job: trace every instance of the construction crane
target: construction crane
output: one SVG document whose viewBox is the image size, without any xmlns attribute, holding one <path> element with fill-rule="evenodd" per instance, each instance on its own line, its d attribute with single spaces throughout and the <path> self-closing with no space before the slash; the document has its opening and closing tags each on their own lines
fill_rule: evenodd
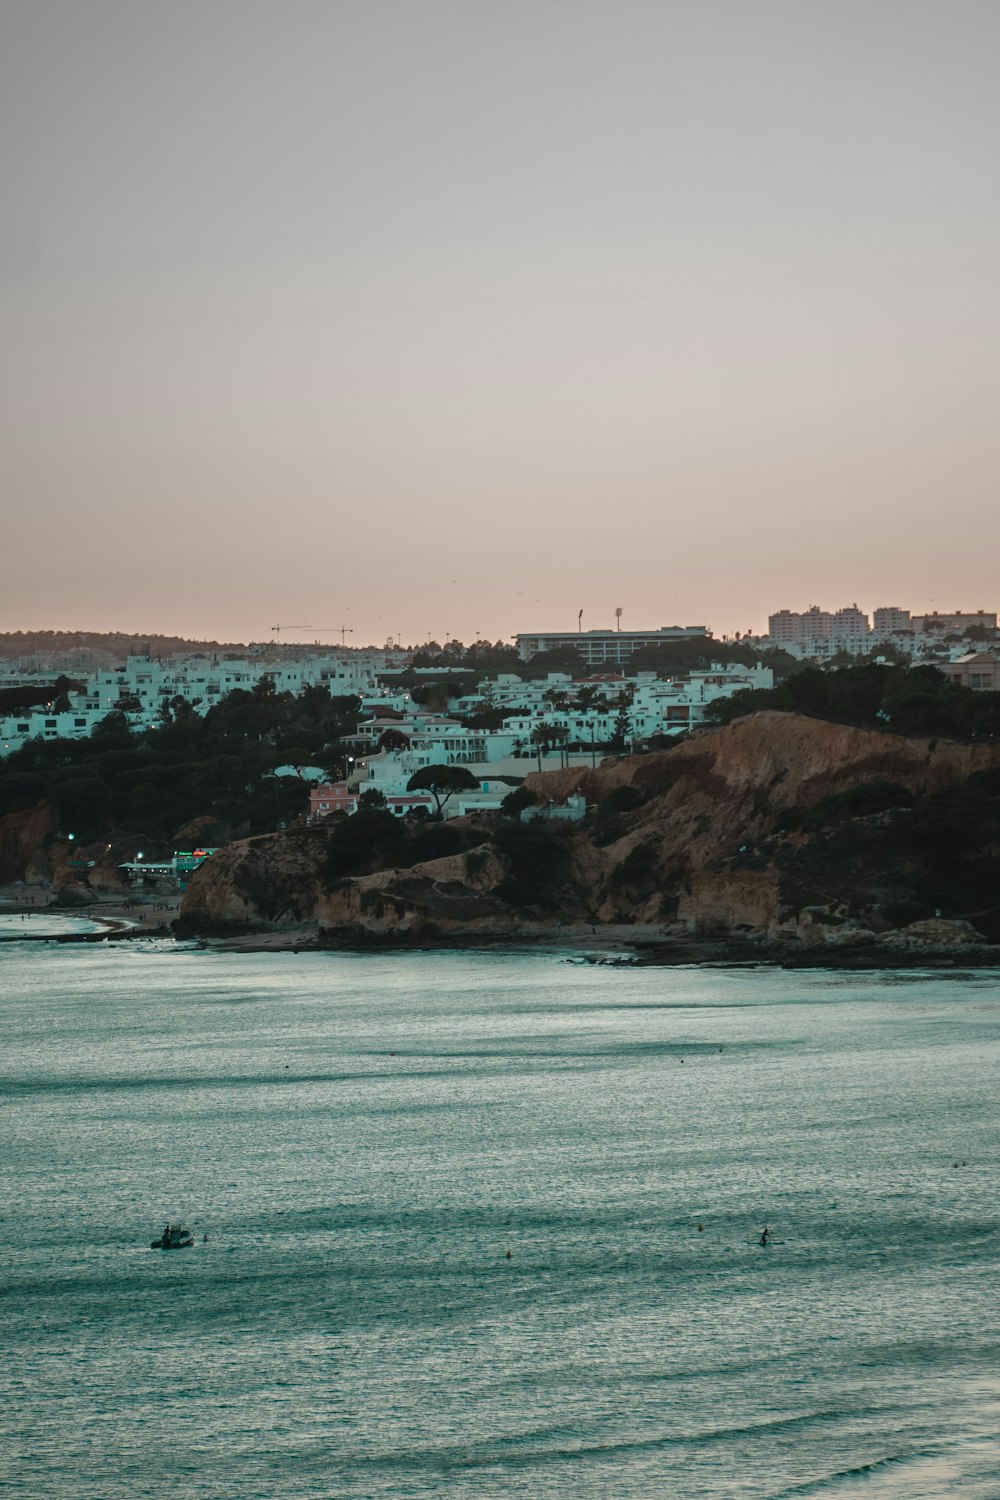
<svg viewBox="0 0 1000 1500">
<path fill-rule="evenodd" d="M 347 626 L 324 628 L 316 628 L 307 623 L 298 625 L 278 624 L 271 626 L 272 631 L 280 643 L 280 631 L 285 630 L 309 630 L 317 634 L 333 634 L 340 633 L 342 637 L 342 644 L 344 644 L 347 633 L 353 633 L 353 629 Z"/>
</svg>

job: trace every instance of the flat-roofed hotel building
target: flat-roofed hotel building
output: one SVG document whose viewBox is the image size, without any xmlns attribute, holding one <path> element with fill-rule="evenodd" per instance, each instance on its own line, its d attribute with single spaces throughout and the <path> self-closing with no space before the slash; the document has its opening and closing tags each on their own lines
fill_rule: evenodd
<svg viewBox="0 0 1000 1500">
<path fill-rule="evenodd" d="M 519 654 L 522 660 L 529 661 L 540 653 L 562 648 L 570 647 L 577 651 L 588 666 L 623 665 L 638 650 L 672 643 L 684 639 L 706 639 L 710 633 L 704 625 L 662 627 L 654 631 L 589 630 L 585 631 L 551 632 L 535 634 L 519 633 L 515 637 Z"/>
</svg>

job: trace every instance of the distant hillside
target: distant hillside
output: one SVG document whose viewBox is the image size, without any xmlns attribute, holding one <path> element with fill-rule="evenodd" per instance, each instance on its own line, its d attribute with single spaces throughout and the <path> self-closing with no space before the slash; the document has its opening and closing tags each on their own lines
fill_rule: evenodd
<svg viewBox="0 0 1000 1500">
<path fill-rule="evenodd" d="M 0 658 L 9 659 L 39 653 L 63 653 L 75 651 L 102 651 L 113 656 L 122 658 L 148 644 L 153 654 L 171 654 L 177 652 L 220 651 L 241 651 L 246 649 L 245 643 L 221 643 L 153 633 L 148 634 L 70 630 L 38 630 L 0 633 Z"/>
</svg>

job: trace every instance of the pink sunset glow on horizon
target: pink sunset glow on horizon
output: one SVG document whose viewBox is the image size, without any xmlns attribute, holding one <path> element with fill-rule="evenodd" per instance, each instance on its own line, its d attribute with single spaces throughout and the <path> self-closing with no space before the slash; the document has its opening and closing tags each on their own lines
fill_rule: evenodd
<svg viewBox="0 0 1000 1500">
<path fill-rule="evenodd" d="M 1000 109 L 994 76 L 1000 9 L 976 0 L 839 4 L 524 0 L 473 7 L 456 0 L 223 1 L 149 8 L 114 0 L 39 0 L 7 10 L 0 64 L 5 107 L 0 243 L 3 356 L 1 628 L 120 630 L 228 640 L 320 639 L 332 645 L 507 637 L 518 631 L 601 627 L 703 624 L 718 635 L 765 630 L 771 610 L 898 604 L 913 611 L 998 608 L 997 403 Z"/>
</svg>

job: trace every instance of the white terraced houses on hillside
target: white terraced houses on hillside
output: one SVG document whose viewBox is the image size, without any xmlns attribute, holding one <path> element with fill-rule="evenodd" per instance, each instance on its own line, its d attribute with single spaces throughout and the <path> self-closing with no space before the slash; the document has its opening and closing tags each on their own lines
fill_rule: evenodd
<svg viewBox="0 0 1000 1500">
<path fill-rule="evenodd" d="M 565 731 L 564 739 L 579 749 L 568 757 L 582 763 L 617 733 L 620 700 L 627 700 L 630 737 L 642 739 L 696 727 L 713 698 L 745 689 L 772 685 L 770 669 L 720 665 L 667 682 L 646 671 L 629 677 L 615 671 L 574 681 L 567 673 L 552 673 L 537 681 L 520 681 L 512 672 L 480 683 L 453 703 L 453 712 L 467 713 L 482 708 L 511 708 L 500 729 L 470 730 L 450 717 L 416 707 L 405 690 L 384 690 L 377 662 L 313 655 L 277 663 L 199 656 L 162 661 L 136 654 L 119 669 L 94 672 L 64 712 L 49 707 L 0 719 L 0 756 L 7 756 L 31 739 L 89 738 L 98 723 L 124 704 L 129 723 L 136 729 L 156 726 L 164 704 L 180 696 L 203 713 L 233 690 L 251 690 L 268 677 L 277 691 L 298 693 L 311 686 L 323 686 L 333 697 L 357 696 L 370 717 L 359 726 L 353 742 L 357 763 L 372 759 L 382 734 L 391 729 L 408 736 L 407 763 L 411 770 L 434 763 L 492 766 L 511 759 L 516 765 L 535 752 L 532 735 L 547 726 Z M 403 717 L 381 718 L 381 712 L 390 707 Z"/>
</svg>

